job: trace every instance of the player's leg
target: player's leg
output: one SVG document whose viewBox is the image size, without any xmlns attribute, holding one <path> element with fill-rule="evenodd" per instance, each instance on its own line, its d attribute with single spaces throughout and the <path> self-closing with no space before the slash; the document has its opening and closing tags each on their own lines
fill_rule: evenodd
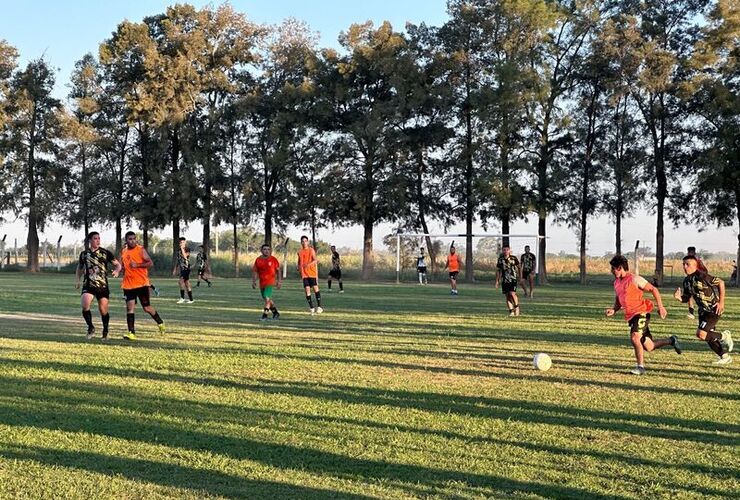
<svg viewBox="0 0 740 500">
<path fill-rule="evenodd" d="M 323 308 L 321 306 L 321 295 L 318 284 L 317 285 L 316 280 L 314 280 L 313 289 L 317 304 L 316 311 L 317 313 L 321 313 L 323 312 Z"/>
<path fill-rule="evenodd" d="M 81 303 L 82 315 L 86 323 L 87 327 L 87 339 L 91 338 L 94 333 L 95 329 L 92 320 L 92 315 L 90 309 L 93 298 L 94 300 L 94 296 L 92 293 L 84 292 L 81 295 Z"/>
<path fill-rule="evenodd" d="M 530 272 L 529 277 L 528 275 L 529 287 L 529 297 L 531 298 L 533 297 L 534 285 L 534 272 Z"/>
<path fill-rule="evenodd" d="M 515 290 L 513 290 L 510 295 L 511 295 L 511 303 L 512 301 L 515 316 L 519 316 L 520 314 L 519 299 Z"/>
<path fill-rule="evenodd" d="M 142 306 L 143 310 L 149 314 L 151 318 L 155 321 L 158 327 L 160 333 L 165 333 L 165 327 L 164 323 L 162 319 L 156 310 L 150 303 L 149 287 L 141 287 L 143 288 L 137 289 L 138 293 L 138 298 Z"/>
<path fill-rule="evenodd" d="M 186 288 L 186 290 L 188 297 L 188 303 L 194 303 L 192 291 L 192 287 L 189 279 L 190 271 L 188 270 L 186 275 L 183 280 Z"/>
<path fill-rule="evenodd" d="M 104 340 L 108 338 L 110 317 L 109 312 L 109 297 L 102 297 L 98 299 L 98 306 L 103 326 L 102 337 Z"/>
<path fill-rule="evenodd" d="M 123 337 L 124 339 L 129 340 L 135 340 L 135 317 L 136 295 L 134 290 L 124 290 L 126 297 L 126 309 L 127 333 Z"/>
<path fill-rule="evenodd" d="M 339 270 L 337 274 L 337 278 L 339 286 L 340 293 L 343 293 L 344 291 L 343 285 L 342 274 L 341 270 Z"/>
<path fill-rule="evenodd" d="M 308 304 L 310 312 L 313 313 L 315 312 L 311 291 L 311 287 L 307 278 L 304 278 L 303 282 L 304 286 L 304 289 L 306 300 Z"/>
<path fill-rule="evenodd" d="M 180 304 L 185 302 L 185 282 L 181 272 L 181 275 L 178 281 L 179 286 L 180 290 L 180 298 L 177 303 L 181 303 Z"/>
<path fill-rule="evenodd" d="M 261 295 L 264 301 L 263 308 L 263 313 L 260 320 L 264 321 L 268 319 L 268 313 L 270 310 L 270 295 L 271 287 L 265 287 L 260 289 Z"/>
</svg>

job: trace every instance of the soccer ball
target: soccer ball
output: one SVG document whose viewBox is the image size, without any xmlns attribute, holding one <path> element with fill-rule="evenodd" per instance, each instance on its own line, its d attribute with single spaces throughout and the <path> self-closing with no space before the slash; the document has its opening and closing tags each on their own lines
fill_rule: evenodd
<svg viewBox="0 0 740 500">
<path fill-rule="evenodd" d="M 552 365 L 552 361 L 549 355 L 544 353 L 537 353 L 534 357 L 533 364 L 535 368 L 541 371 L 546 371 L 550 369 Z"/>
</svg>

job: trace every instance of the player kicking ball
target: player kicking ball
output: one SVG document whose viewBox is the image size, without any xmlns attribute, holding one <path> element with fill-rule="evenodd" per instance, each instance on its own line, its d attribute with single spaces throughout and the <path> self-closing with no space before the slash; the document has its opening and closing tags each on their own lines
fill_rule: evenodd
<svg viewBox="0 0 740 500">
<path fill-rule="evenodd" d="M 103 325 L 102 340 L 107 342 L 109 330 L 109 301 L 110 291 L 107 277 L 108 271 L 108 266 L 112 264 L 114 268 L 112 275 L 117 278 L 121 270 L 121 264 L 110 251 L 99 246 L 101 239 L 99 233 L 92 231 L 87 236 L 89 248 L 80 254 L 78 266 L 76 272 L 76 279 L 75 288 L 80 289 L 80 277 L 83 276 L 81 299 L 82 314 L 88 327 L 86 339 L 91 340 L 95 331 L 92 320 L 91 305 L 93 299 L 97 299 Z"/>
<path fill-rule="evenodd" d="M 615 256 L 610 260 L 611 272 L 615 278 L 614 284 L 615 296 L 614 307 L 605 310 L 606 317 L 612 317 L 620 308 L 624 310 L 625 319 L 630 327 L 631 342 L 634 349 L 637 366 L 630 372 L 635 375 L 644 375 L 646 372 L 644 364 L 644 351 L 651 351 L 667 346 L 672 346 L 678 354 L 682 352 L 677 338 L 674 334 L 668 338 L 660 340 L 653 340 L 649 327 L 650 314 L 653 309 L 653 302 L 643 296 L 644 291 L 652 294 L 658 306 L 659 315 L 663 320 L 668 315 L 663 303 L 659 291 L 644 278 L 629 272 L 629 265 L 627 259 L 622 256 Z"/>
<path fill-rule="evenodd" d="M 280 289 L 282 283 L 280 275 L 280 264 L 277 258 L 272 255 L 272 247 L 264 243 L 261 248 L 261 255 L 256 258 L 252 269 L 253 273 L 252 288 L 255 289 L 259 279 L 260 292 L 264 302 L 263 314 L 260 321 L 268 321 L 268 312 L 272 312 L 272 320 L 278 320 L 280 316 L 272 297 L 274 288 Z"/>
<path fill-rule="evenodd" d="M 703 271 L 699 267 L 699 261 L 695 255 L 688 255 L 683 258 L 682 264 L 686 276 L 681 287 L 675 291 L 674 297 L 685 304 L 692 298 L 698 309 L 699 319 L 696 335 L 699 339 L 706 341 L 708 345 L 720 358 L 713 363 L 718 365 L 729 364 L 732 360 L 729 354 L 733 349 L 734 343 L 729 330 L 719 332 L 714 329 L 724 311 L 725 291 L 725 286 L 722 280 Z"/>
</svg>

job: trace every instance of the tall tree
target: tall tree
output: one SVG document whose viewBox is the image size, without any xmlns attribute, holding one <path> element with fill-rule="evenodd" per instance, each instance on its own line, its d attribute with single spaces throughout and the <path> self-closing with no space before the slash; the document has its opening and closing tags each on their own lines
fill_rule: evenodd
<svg viewBox="0 0 740 500">
<path fill-rule="evenodd" d="M 695 51 L 688 63 L 693 77 L 682 86 L 680 94 L 686 100 L 693 115 L 699 118 L 701 126 L 696 128 L 701 145 L 696 152 L 694 165 L 698 166 L 689 192 L 680 193 L 685 205 L 692 207 L 691 216 L 704 223 L 715 222 L 720 225 L 732 226 L 736 222 L 740 228 L 740 124 L 740 22 L 740 6 L 737 2 L 719 0 L 708 15 L 707 23 L 702 29 L 702 34 L 695 46 Z M 685 208 L 673 216 L 684 221 L 687 214 Z M 737 262 L 740 262 L 740 233 L 738 239 Z"/>
<path fill-rule="evenodd" d="M 55 80 L 52 70 L 46 61 L 39 59 L 28 63 L 25 69 L 16 72 L 11 81 L 7 111 L 10 121 L 10 128 L 8 140 L 10 152 L 8 160 L 9 182 L 16 202 L 15 213 L 26 211 L 25 217 L 28 224 L 27 249 L 28 254 L 27 269 L 35 273 L 39 270 L 39 244 L 38 231 L 59 205 L 62 191 L 62 180 L 65 176 L 62 168 L 55 160 L 57 149 L 56 139 L 59 135 L 59 122 L 57 113 L 61 111 L 61 102 L 51 96 Z"/>
<path fill-rule="evenodd" d="M 650 167 L 655 186 L 656 216 L 656 246 L 655 279 L 662 286 L 664 275 L 664 227 L 669 191 L 669 166 L 680 167 L 686 133 L 684 123 L 688 115 L 684 104 L 678 96 L 678 91 L 686 76 L 685 63 L 689 56 L 695 30 L 696 17 L 703 9 L 708 0 L 678 0 L 670 2 L 659 0 L 647 0 L 642 2 L 625 1 L 621 3 L 621 11 L 614 19 L 609 45 L 615 50 L 628 50 L 633 56 L 623 61 L 622 76 L 640 113 L 646 135 L 650 138 Z"/>
<path fill-rule="evenodd" d="M 0 221 L 3 220 L 2 214 L 5 210 L 14 207 L 13 199 L 9 189 L 10 183 L 7 177 L 9 170 L 5 164 L 4 159 L 9 145 L 5 139 L 7 133 L 6 129 L 9 119 L 7 109 L 10 87 L 10 79 L 16 66 L 16 62 L 18 54 L 15 48 L 10 45 L 4 40 L 0 40 Z"/>
<path fill-rule="evenodd" d="M 335 180 L 336 190 L 345 194 L 335 205 L 334 223 L 360 223 L 363 227 L 363 256 L 362 279 L 370 279 L 374 266 L 373 243 L 373 228 L 378 221 L 396 219 L 398 200 L 402 199 L 399 190 L 403 188 L 394 183 L 392 174 L 396 166 L 397 138 L 394 132 L 399 120 L 396 79 L 401 77 L 400 71 L 409 66 L 401 59 L 407 56 L 405 38 L 386 21 L 376 29 L 371 22 L 353 25 L 340 36 L 340 44 L 349 53 L 340 55 L 331 50 L 324 50 L 319 80 L 321 100 L 319 106 L 324 117 L 323 126 L 334 137 L 333 146 L 345 158 L 343 176 Z"/>
<path fill-rule="evenodd" d="M 550 212 L 557 210 L 566 176 L 562 154 L 563 150 L 570 142 L 568 127 L 569 119 L 564 103 L 577 80 L 578 71 L 588 45 L 587 41 L 595 26 L 597 12 L 591 2 L 558 2 L 546 2 L 556 20 L 540 51 L 531 51 L 532 65 L 540 74 L 535 84 L 536 97 L 530 105 L 530 122 L 533 134 L 534 154 L 531 171 L 534 178 L 533 203 L 538 216 L 539 251 L 538 278 L 541 284 L 547 284 L 547 219 Z"/>
</svg>

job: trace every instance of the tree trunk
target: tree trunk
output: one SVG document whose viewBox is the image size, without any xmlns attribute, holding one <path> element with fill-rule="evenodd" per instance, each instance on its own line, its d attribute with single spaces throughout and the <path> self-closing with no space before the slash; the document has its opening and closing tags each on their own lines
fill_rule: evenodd
<svg viewBox="0 0 740 500">
<path fill-rule="evenodd" d="M 425 240 L 430 261 L 431 276 L 433 277 L 436 270 L 436 254 L 434 250 L 431 238 L 428 236 L 429 232 L 426 216 L 427 207 L 423 189 L 423 184 L 425 167 L 423 152 L 421 149 L 417 153 L 417 162 L 416 191 L 417 201 L 419 208 L 419 223 L 425 236 Z"/>
<path fill-rule="evenodd" d="M 29 185 L 29 211 L 28 220 L 27 251 L 28 255 L 27 262 L 27 269 L 32 272 L 39 272 L 39 260 L 38 256 L 39 246 L 39 241 L 37 228 L 38 218 L 36 202 L 35 163 L 35 138 L 36 116 L 36 109 L 34 105 L 34 110 L 31 118 L 29 132 L 29 147 L 27 161 L 27 174 Z"/>
<path fill-rule="evenodd" d="M 316 212 L 314 208 L 312 208 L 311 211 L 310 223 L 311 227 L 312 241 L 313 247 L 316 251 L 317 247 L 317 239 L 316 216 Z"/>
<path fill-rule="evenodd" d="M 117 216 L 115 222 L 115 255 L 120 256 L 122 248 L 122 220 L 120 216 Z"/>
<path fill-rule="evenodd" d="M 372 217 L 366 217 L 363 225 L 364 229 L 363 246 L 363 256 L 362 279 L 366 281 L 372 277 L 374 265 L 373 242 L 373 230 L 374 222 Z"/>
<path fill-rule="evenodd" d="M 238 224 L 236 218 L 234 218 L 233 223 L 233 257 L 234 275 L 237 279 L 239 276 L 239 257 L 238 234 Z"/>
<path fill-rule="evenodd" d="M 656 235 L 656 251 L 655 276 L 658 286 L 662 286 L 664 281 L 663 266 L 664 268 L 664 219 L 665 201 L 667 194 L 667 180 L 661 152 L 661 159 L 656 162 L 657 198 L 657 212 Z"/>
<path fill-rule="evenodd" d="M 172 211 L 172 238 L 173 236 L 172 248 L 173 252 L 172 257 L 172 266 L 176 264 L 179 251 L 180 223 L 180 208 L 179 204 L 180 198 L 178 172 L 179 174 L 179 162 L 180 146 L 178 130 L 175 126 L 170 135 L 171 143 L 170 158 L 172 171 L 173 201 L 174 205 L 171 207 Z"/>
<path fill-rule="evenodd" d="M 538 283 L 541 285 L 545 285 L 548 283 L 546 267 L 546 213 L 541 212 L 538 221 L 538 234 L 543 237 L 538 238 L 539 251 L 538 266 Z"/>
<path fill-rule="evenodd" d="M 149 231 L 148 226 L 146 223 L 142 224 L 142 244 L 144 248 L 148 251 L 149 249 Z"/>
<path fill-rule="evenodd" d="M 84 144 L 81 148 L 82 170 L 82 210 L 83 214 L 84 236 L 84 245 L 85 249 L 89 249 L 89 243 L 87 236 L 89 233 L 89 214 L 88 207 L 87 184 L 87 177 L 86 158 Z"/>
<path fill-rule="evenodd" d="M 210 250 L 211 216 L 211 194 L 212 188 L 208 181 L 205 186 L 203 204 L 204 213 L 202 222 L 203 226 L 202 241 L 204 254 L 208 259 Z"/>
<path fill-rule="evenodd" d="M 473 159 L 472 144 L 473 138 L 471 110 L 468 108 L 465 113 L 466 131 L 466 144 L 465 195 L 466 248 L 465 271 L 465 276 L 467 281 L 474 282 L 473 254 L 473 225 L 475 204 L 473 197 Z"/>
<path fill-rule="evenodd" d="M 272 246 L 272 229 L 273 207 L 272 205 L 273 201 L 272 196 L 266 193 L 265 204 L 264 227 L 264 244 Z"/>
</svg>

